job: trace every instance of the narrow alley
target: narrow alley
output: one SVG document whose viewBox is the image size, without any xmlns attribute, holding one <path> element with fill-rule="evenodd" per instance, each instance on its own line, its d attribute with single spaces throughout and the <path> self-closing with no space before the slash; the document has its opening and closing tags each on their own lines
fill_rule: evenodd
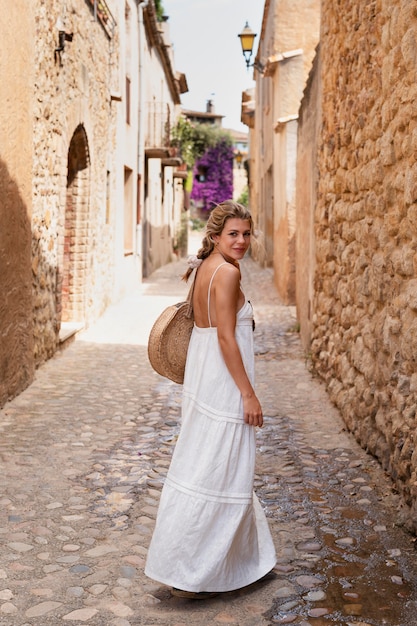
<svg viewBox="0 0 417 626">
<path fill-rule="evenodd" d="M 83 623 L 93 626 L 194 626 L 217 625 L 264 626 L 269 624 L 375 626 L 411 626 L 416 624 L 417 574 L 414 539 L 398 525 L 399 500 L 377 462 L 364 452 L 346 431 L 321 382 L 308 371 L 308 356 L 301 351 L 294 308 L 281 305 L 272 282 L 272 270 L 262 269 L 249 258 L 242 261 L 243 286 L 254 305 L 257 386 L 266 417 L 264 428 L 259 432 L 256 489 L 268 516 L 278 555 L 275 579 L 201 602 L 172 598 L 169 589 L 144 577 L 143 569 L 161 488 L 179 428 L 181 387 L 158 376 L 148 364 L 146 342 L 151 325 L 161 308 L 180 299 L 188 289 L 179 279 L 186 261 L 177 261 L 158 270 L 140 286 L 140 291 L 107 311 L 100 321 L 38 370 L 33 384 L 0 411 L 0 625 L 5 626 L 52 626 Z"/>
</svg>

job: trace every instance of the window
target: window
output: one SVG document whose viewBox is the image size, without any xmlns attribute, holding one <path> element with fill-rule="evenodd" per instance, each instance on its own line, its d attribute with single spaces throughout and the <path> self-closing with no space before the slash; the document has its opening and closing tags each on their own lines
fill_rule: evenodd
<svg viewBox="0 0 417 626">
<path fill-rule="evenodd" d="M 205 182 L 207 178 L 207 176 L 208 168 L 204 166 L 199 165 L 197 168 L 197 172 L 195 176 L 195 180 L 199 182 Z"/>
</svg>

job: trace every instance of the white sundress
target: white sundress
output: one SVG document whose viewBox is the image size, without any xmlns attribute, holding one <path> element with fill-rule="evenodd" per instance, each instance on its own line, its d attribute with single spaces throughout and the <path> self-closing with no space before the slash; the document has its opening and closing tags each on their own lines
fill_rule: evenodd
<svg viewBox="0 0 417 626">
<path fill-rule="evenodd" d="M 255 428 L 244 422 L 242 397 L 223 359 L 217 336 L 217 327 L 212 327 L 209 317 L 210 327 L 194 327 L 189 346 L 184 380 L 181 430 L 162 491 L 155 528 L 148 553 L 145 572 L 148 577 L 170 586 L 191 592 L 226 592 L 244 587 L 260 579 L 276 565 L 276 555 L 267 520 L 253 489 L 255 462 Z M 250 381 L 254 382 L 253 314 L 251 303 L 247 299 L 237 315 L 235 334 Z M 214 276 L 221 265 L 216 268 L 210 282 L 209 293 Z"/>
</svg>

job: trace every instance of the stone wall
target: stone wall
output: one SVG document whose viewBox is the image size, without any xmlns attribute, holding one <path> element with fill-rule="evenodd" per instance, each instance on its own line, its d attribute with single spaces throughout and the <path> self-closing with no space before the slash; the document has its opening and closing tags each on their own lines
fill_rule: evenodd
<svg viewBox="0 0 417 626">
<path fill-rule="evenodd" d="M 101 314 L 111 299 L 114 260 L 113 241 L 113 213 L 106 208 L 107 173 L 114 149 L 114 112 L 111 101 L 111 71 L 117 62 L 117 47 L 99 21 L 94 20 L 92 4 L 83 0 L 69 0 L 64 7 L 52 0 L 39 0 L 35 3 L 37 31 L 35 58 L 36 62 L 35 97 L 33 204 L 33 271 L 35 360 L 39 363 L 50 357 L 56 350 L 62 321 L 79 322 L 86 325 Z M 72 41 L 66 41 L 64 50 L 59 54 L 54 53 L 58 43 L 58 18 L 68 34 L 72 34 Z M 73 291 L 67 295 L 68 284 Z"/>
<path fill-rule="evenodd" d="M 323 0 L 321 41 L 322 129 L 319 163 L 319 185 L 316 214 L 316 263 L 313 329 L 311 348 L 314 367 L 325 380 L 331 397 L 339 408 L 348 427 L 367 450 L 378 458 L 401 492 L 406 505 L 404 515 L 409 526 L 417 531 L 417 452 L 415 444 L 417 397 L 417 130 L 417 8 L 414 0 Z"/>
<path fill-rule="evenodd" d="M 35 29 L 34 15 L 31 3 L 20 0 L 9 3 L 1 0 L 0 40 L 1 44 L 0 65 L 0 229 L 0 406 L 25 388 L 32 381 L 34 369 L 32 332 L 31 251 L 31 232 L 30 225 L 32 205 L 31 190 L 32 162 L 32 132 L 33 84 L 34 68 L 32 47 Z M 18 45 L 15 37 L 19 33 Z"/>
<path fill-rule="evenodd" d="M 160 245 L 158 265 L 171 260 L 174 241 L 181 224 L 183 202 L 182 185 L 176 185 L 174 198 L 173 166 L 167 145 L 152 144 L 151 148 L 163 152 L 153 181 L 147 179 L 145 132 L 150 130 L 144 105 L 155 100 L 165 116 L 158 127 L 165 129 L 164 139 L 169 139 L 165 122 L 173 123 L 180 111 L 180 96 L 187 88 L 185 75 L 174 71 L 168 50 L 170 43 L 162 37 L 153 3 L 83 0 L 15 2 L 0 1 L 2 19 L 0 26 L 0 122 L 0 405 L 20 392 L 33 378 L 34 368 L 52 356 L 67 337 L 96 320 L 110 303 L 137 288 L 141 280 L 142 242 L 143 215 L 153 223 L 155 215 L 164 219 L 158 231 Z M 143 190 L 158 185 L 157 201 L 151 214 L 146 213 Z M 161 195 L 161 179 L 164 175 L 165 188 Z"/>
</svg>

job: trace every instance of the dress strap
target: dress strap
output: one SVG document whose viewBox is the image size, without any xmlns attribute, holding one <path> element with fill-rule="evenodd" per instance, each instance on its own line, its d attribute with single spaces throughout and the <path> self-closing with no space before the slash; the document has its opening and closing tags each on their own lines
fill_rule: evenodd
<svg viewBox="0 0 417 626">
<path fill-rule="evenodd" d="M 210 310 L 210 296 L 211 288 L 214 277 L 216 273 L 220 267 L 227 264 L 227 262 L 222 262 L 224 263 L 219 264 L 215 270 L 214 271 L 210 280 L 209 286 L 208 289 L 208 319 L 210 328 L 212 327 L 211 323 Z"/>
</svg>

